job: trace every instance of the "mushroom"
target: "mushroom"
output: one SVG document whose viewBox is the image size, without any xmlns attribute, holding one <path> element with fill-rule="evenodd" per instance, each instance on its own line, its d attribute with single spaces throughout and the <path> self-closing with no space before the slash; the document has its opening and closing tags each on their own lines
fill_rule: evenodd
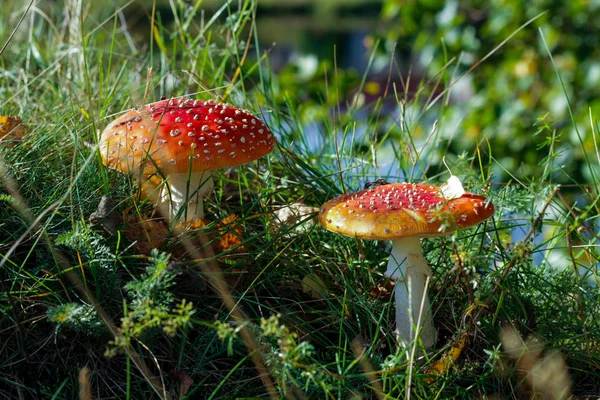
<svg viewBox="0 0 600 400">
<path fill-rule="evenodd" d="M 493 205 L 480 195 L 465 193 L 459 180 L 453 175 L 448 182 L 439 187 L 425 184 L 402 183 L 381 185 L 367 188 L 358 192 L 341 195 L 325 203 L 319 210 L 319 221 L 326 229 L 343 235 L 361 239 L 374 240 L 392 240 L 392 249 L 385 275 L 396 281 L 395 289 L 396 311 L 396 330 L 399 340 L 407 344 L 416 338 L 415 325 L 419 319 L 421 304 L 423 304 L 422 327 L 420 335 L 423 346 L 428 350 L 436 342 L 428 296 L 424 293 L 426 280 L 431 275 L 431 271 L 421 251 L 420 238 L 426 238 L 447 235 L 458 229 L 468 227 L 479 223 L 490 217 L 494 211 Z"/>
<path fill-rule="evenodd" d="M 110 123 L 101 134 L 99 148 L 103 163 L 109 167 L 127 173 L 137 173 L 146 183 L 151 177 L 162 176 L 165 182 L 160 193 L 160 202 L 169 207 L 169 219 L 187 223 L 204 216 L 203 196 L 213 188 L 212 172 L 216 169 L 235 166 L 249 162 L 270 153 L 274 146 L 275 141 L 271 132 L 260 120 L 247 111 L 222 103 L 189 99 L 173 98 L 149 104 L 140 109 L 131 110 Z"/>
</svg>

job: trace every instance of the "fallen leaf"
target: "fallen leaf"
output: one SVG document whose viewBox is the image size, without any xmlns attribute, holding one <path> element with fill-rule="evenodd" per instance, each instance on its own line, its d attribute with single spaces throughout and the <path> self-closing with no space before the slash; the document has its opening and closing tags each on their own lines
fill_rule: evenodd
<svg viewBox="0 0 600 400">
<path fill-rule="evenodd" d="M 183 224 L 181 221 L 178 225 L 178 227 L 183 229 L 185 231 L 189 231 L 201 229 L 205 228 L 208 224 L 207 220 L 206 220 L 202 218 L 193 218 L 192 220 L 188 221 L 185 222 L 186 226 L 183 226 Z"/>
<path fill-rule="evenodd" d="M 298 233 L 303 233 L 309 230 L 316 221 L 316 216 L 319 209 L 316 207 L 308 206 L 299 202 L 294 202 L 287 206 L 282 207 L 274 211 L 274 217 L 273 226 L 280 228 L 285 228 L 291 230 L 288 234 L 293 232 Z M 312 218 L 308 218 L 311 214 Z"/>
<path fill-rule="evenodd" d="M 377 285 L 370 288 L 368 294 L 375 300 L 384 301 L 388 301 L 391 299 L 394 287 L 395 282 L 390 279 L 384 279 Z"/>
<path fill-rule="evenodd" d="M 469 341 L 469 336 L 467 333 L 463 333 L 452 347 L 442 354 L 441 358 L 435 362 L 426 369 L 426 373 L 432 375 L 446 375 L 459 357 Z M 431 383 L 435 381 L 436 376 L 424 378 L 426 383 Z"/>
<path fill-rule="evenodd" d="M 219 253 L 227 251 L 240 252 L 245 252 L 246 250 L 242 243 L 243 234 L 241 221 L 236 214 L 231 214 L 216 224 L 219 229 L 218 248 L 217 250 Z"/>
<path fill-rule="evenodd" d="M 325 299 L 325 295 L 327 292 L 327 288 L 325 283 L 319 276 L 315 274 L 307 275 L 302 279 L 302 289 L 304 293 L 310 293 L 311 297 L 316 300 L 320 300 Z"/>
<path fill-rule="evenodd" d="M 186 372 L 177 370 L 170 370 L 168 373 L 169 378 L 179 383 L 179 398 L 184 398 L 188 393 L 191 386 L 194 382 L 187 374 Z"/>
<path fill-rule="evenodd" d="M 150 219 L 145 219 L 142 217 L 130 216 L 125 218 L 125 224 L 123 231 L 126 238 L 135 243 L 134 247 L 139 254 L 149 254 L 152 249 L 163 247 L 170 234 L 168 226 L 160 220 Z M 123 214 L 127 215 L 127 211 Z"/>
<path fill-rule="evenodd" d="M 22 120 L 18 117 L 14 116 L 0 116 L 0 142 L 6 142 L 9 147 L 15 146 L 18 142 L 22 141 L 26 133 L 25 128 L 22 124 Z"/>
</svg>

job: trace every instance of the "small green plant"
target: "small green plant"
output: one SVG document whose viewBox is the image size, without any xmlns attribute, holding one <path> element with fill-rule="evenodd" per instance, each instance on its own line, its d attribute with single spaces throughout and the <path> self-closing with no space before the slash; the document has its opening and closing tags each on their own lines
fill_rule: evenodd
<svg viewBox="0 0 600 400">
<path fill-rule="evenodd" d="M 148 259 L 150 263 L 144 274 L 125 285 L 125 289 L 132 300 L 132 310 L 143 309 L 143 305 L 149 300 L 157 306 L 161 306 L 168 307 L 173 301 L 173 294 L 168 290 L 174 283 L 175 274 L 169 266 L 170 255 L 166 253 L 153 249 Z"/>
<path fill-rule="evenodd" d="M 97 314 L 92 306 L 87 304 L 68 303 L 50 307 L 47 312 L 48 319 L 57 325 L 57 332 L 62 326 L 67 327 L 81 333 L 88 335 L 96 335 L 103 331 L 103 325 Z"/>
<path fill-rule="evenodd" d="M 281 322 L 281 314 L 276 314 L 266 318 L 261 318 L 258 332 L 259 340 L 263 345 L 270 373 L 277 378 L 277 387 L 281 394 L 284 395 L 295 388 L 302 388 L 309 393 L 317 388 L 321 388 L 327 392 L 333 383 L 324 369 L 312 361 L 316 351 L 308 341 L 298 341 L 298 334 Z M 227 323 L 217 321 L 214 326 L 220 339 L 228 342 L 228 350 L 232 345 L 232 341 L 238 338 L 239 327 L 235 328 Z"/>
<path fill-rule="evenodd" d="M 56 239 L 56 244 L 68 247 L 80 253 L 89 264 L 89 268 L 94 271 L 103 270 L 114 272 L 116 268 L 115 265 L 115 257 L 110 248 L 106 245 L 104 237 L 98 233 L 94 231 L 88 226 L 81 221 L 77 221 L 71 231 L 60 234 Z"/>
<path fill-rule="evenodd" d="M 126 306 L 116 338 L 110 342 L 105 354 L 110 357 L 114 356 L 118 351 L 129 346 L 133 340 L 140 340 L 144 335 L 154 333 L 159 330 L 170 336 L 174 336 L 179 329 L 183 329 L 190 325 L 190 320 L 195 311 L 192 303 L 183 299 L 173 305 L 174 301 L 172 293 L 167 290 L 172 285 L 175 274 L 169 267 L 168 263 L 170 255 L 166 253 L 160 253 L 157 249 L 153 249 L 149 258 L 150 264 L 147 268 L 147 272 L 124 287 L 132 299 L 131 303 Z"/>
<path fill-rule="evenodd" d="M 188 302 L 184 299 L 169 310 L 162 306 L 158 306 L 151 300 L 147 299 L 138 304 L 135 310 L 126 311 L 126 315 L 121 320 L 121 325 L 114 340 L 110 341 L 107 349 L 105 355 L 109 357 L 116 355 L 118 351 L 123 349 L 129 346 L 133 340 L 140 340 L 144 335 L 159 328 L 166 334 L 174 337 L 178 330 L 189 326 L 191 317 L 194 313 L 193 304 Z"/>
</svg>

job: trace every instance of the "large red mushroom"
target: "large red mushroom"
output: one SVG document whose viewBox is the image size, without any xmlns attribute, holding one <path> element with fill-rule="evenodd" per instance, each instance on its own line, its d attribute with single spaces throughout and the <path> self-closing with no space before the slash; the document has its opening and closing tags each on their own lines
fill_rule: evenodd
<svg viewBox="0 0 600 400">
<path fill-rule="evenodd" d="M 170 219 L 186 223 L 204 216 L 203 196 L 213 188 L 212 170 L 235 166 L 249 162 L 270 153 L 275 143 L 273 135 L 261 120 L 246 111 L 224 103 L 178 98 L 173 98 L 149 104 L 139 109 L 130 110 L 109 124 L 101 134 L 99 148 L 103 162 L 108 167 L 127 173 L 137 174 L 143 179 L 157 175 L 165 179 L 159 196 L 161 203 L 168 206 Z"/>
<path fill-rule="evenodd" d="M 441 186 L 408 183 L 386 184 L 368 188 L 355 193 L 344 194 L 327 202 L 320 208 L 319 221 L 328 230 L 355 238 L 373 240 L 392 240 L 392 250 L 385 275 L 396 281 L 395 289 L 396 311 L 396 331 L 400 340 L 407 344 L 416 338 L 416 324 L 419 319 L 421 304 L 423 304 L 422 324 L 419 336 L 425 348 L 431 348 L 435 342 L 435 335 L 428 296 L 424 292 L 426 279 L 431 276 L 431 271 L 421 251 L 420 238 L 424 238 L 448 235 L 456 230 L 478 224 L 491 216 L 494 211 L 494 206 L 482 196 L 465 192 L 457 178 L 453 176 L 448 183 Z"/>
</svg>

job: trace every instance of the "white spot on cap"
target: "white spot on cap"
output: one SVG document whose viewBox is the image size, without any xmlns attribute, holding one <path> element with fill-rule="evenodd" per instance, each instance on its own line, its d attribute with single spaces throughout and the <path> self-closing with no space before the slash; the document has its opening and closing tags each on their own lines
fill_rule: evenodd
<svg viewBox="0 0 600 400">
<path fill-rule="evenodd" d="M 180 133 L 181 132 L 177 129 L 173 130 L 170 131 L 170 136 L 174 137 L 179 135 Z"/>
</svg>

